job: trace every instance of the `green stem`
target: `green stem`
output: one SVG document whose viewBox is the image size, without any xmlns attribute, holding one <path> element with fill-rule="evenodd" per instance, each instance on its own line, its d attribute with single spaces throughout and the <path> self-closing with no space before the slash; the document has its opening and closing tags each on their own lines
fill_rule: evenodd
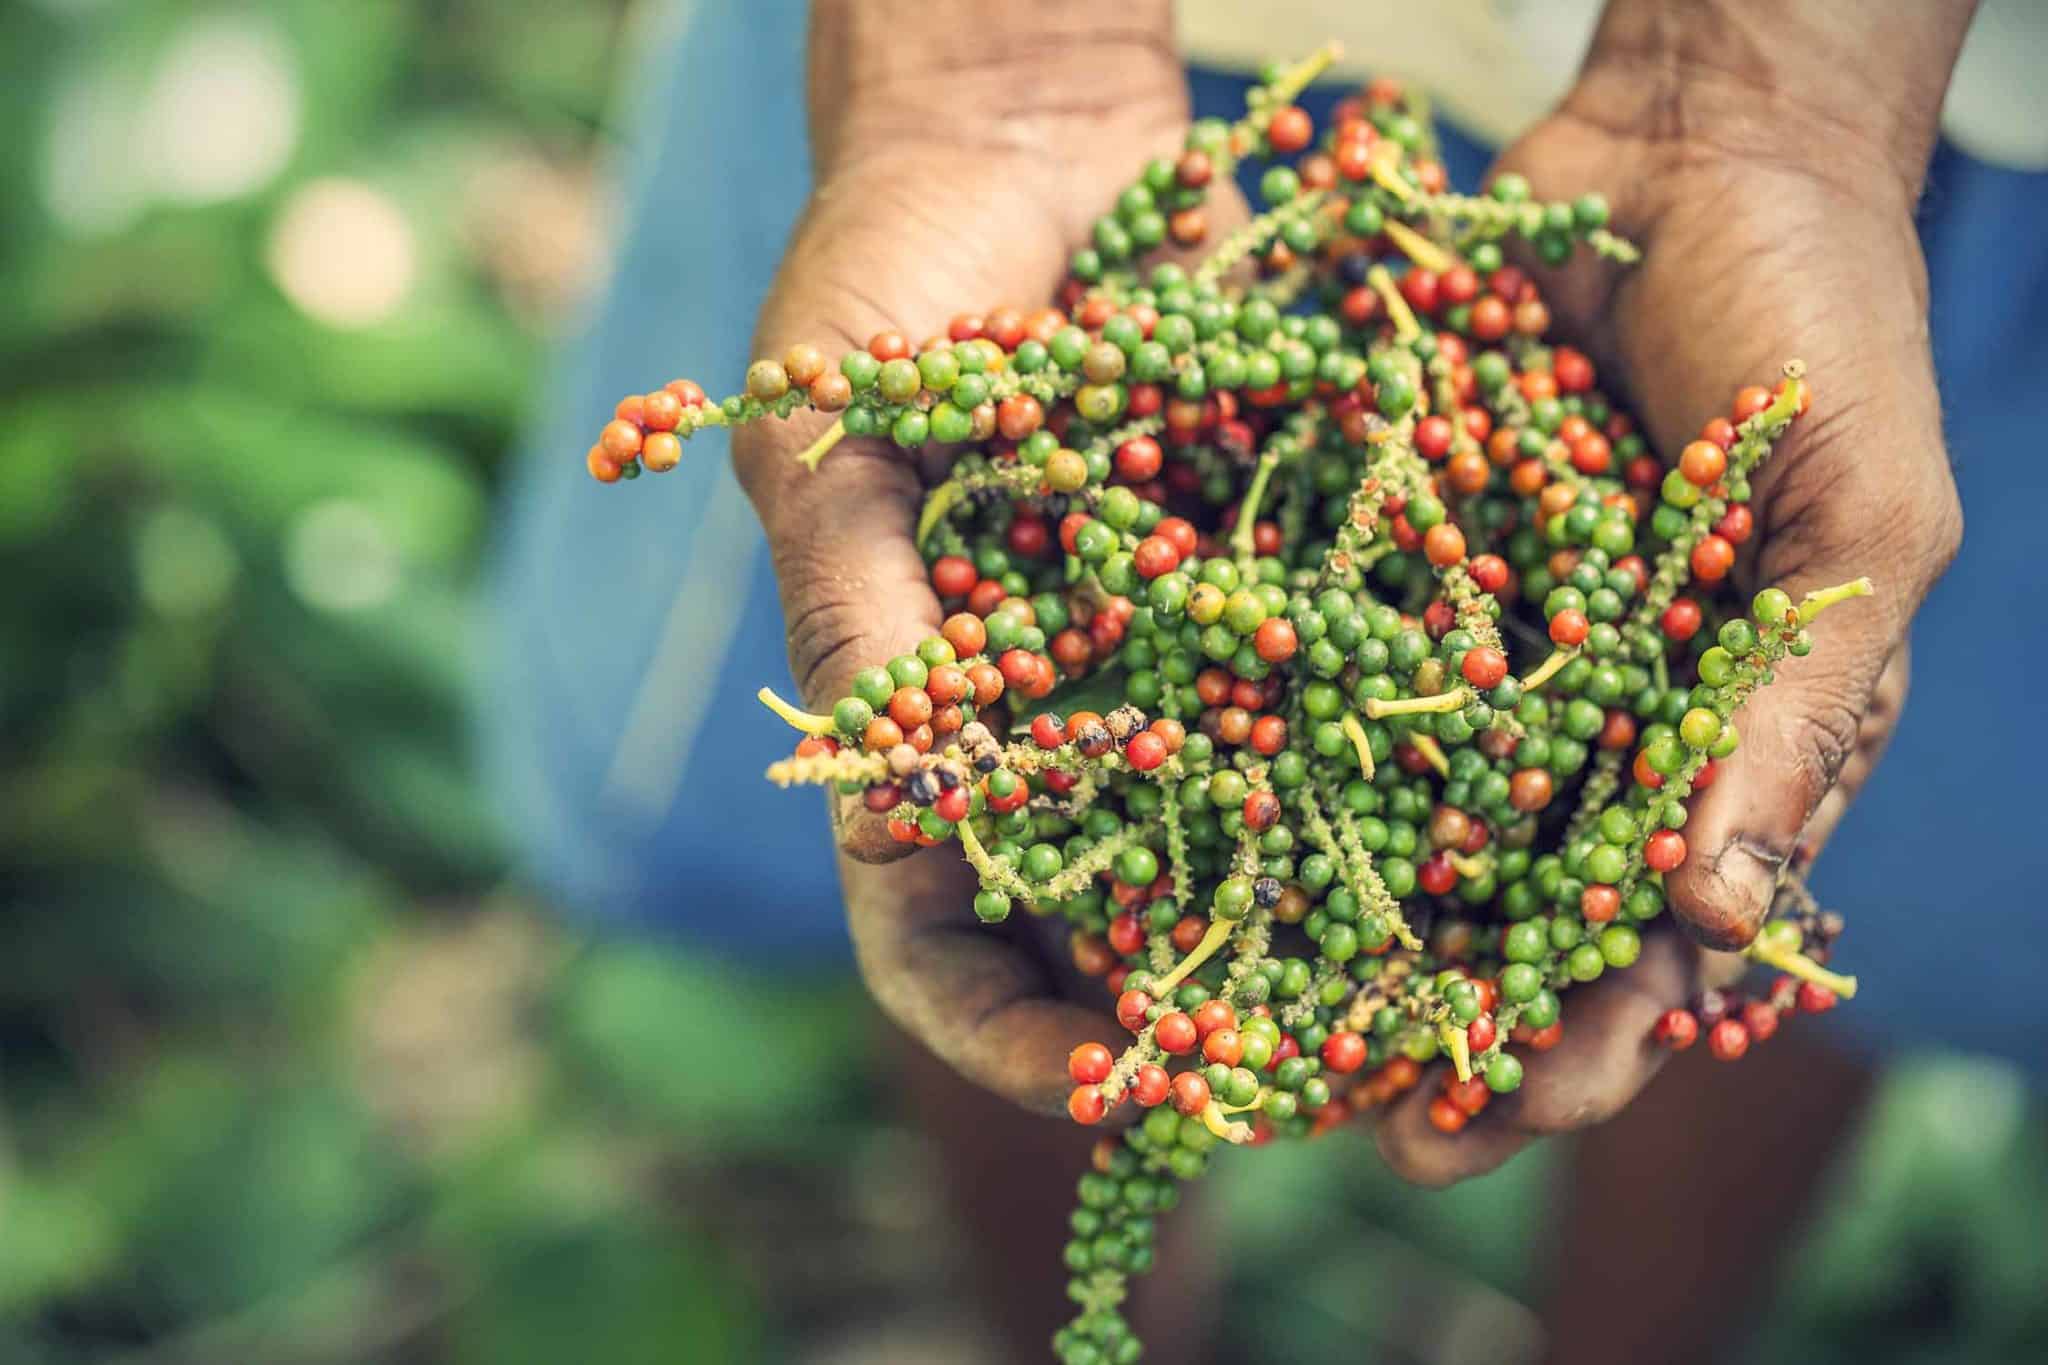
<svg viewBox="0 0 2048 1365">
<path fill-rule="evenodd" d="M 1241 570 L 1249 570 L 1255 555 L 1255 524 L 1257 513 L 1273 471 L 1279 462 L 1279 450 L 1268 448 L 1259 456 L 1251 481 L 1240 503 L 1230 542 L 1233 556 Z"/>
</svg>

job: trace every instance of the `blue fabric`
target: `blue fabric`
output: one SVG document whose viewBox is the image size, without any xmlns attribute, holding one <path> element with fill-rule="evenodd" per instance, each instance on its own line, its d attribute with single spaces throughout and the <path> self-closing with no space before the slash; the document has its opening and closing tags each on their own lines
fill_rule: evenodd
<svg viewBox="0 0 2048 1365">
<path fill-rule="evenodd" d="M 563 361 L 508 496 L 496 569 L 485 741 L 493 780 L 538 876 L 575 910 L 755 956 L 844 957 L 847 948 L 821 805 L 759 779 L 789 734 L 751 699 L 757 685 L 789 686 L 780 620 L 764 542 L 734 483 L 720 436 L 693 439 L 680 471 L 624 489 L 593 485 L 577 457 L 617 393 L 687 374 L 719 393 L 739 388 L 751 320 L 801 203 L 809 173 L 802 126 L 802 5 L 705 6 L 686 20 L 658 77 L 645 82 L 644 134 L 624 169 L 634 197 L 615 281 Z M 1836 1016 L 1874 1041 L 1934 1041 L 2024 1057 L 2022 1021 L 2033 1017 L 2047 855 L 2020 778 L 2036 723 L 2023 713 L 2026 683 L 2048 671 L 2048 635 L 2026 590 L 2048 588 L 2025 517 L 2039 516 L 2048 398 L 2048 176 L 1997 171 L 1944 147 L 1934 163 L 1924 216 L 1935 342 L 1969 526 L 1969 543 L 1919 624 L 1916 693 L 1881 777 L 1857 805 L 1819 871 L 1817 889 L 1852 916 L 1844 957 L 1868 984 L 1867 1001 Z M 1199 71 L 1190 77 L 1197 114 L 1232 115 L 1242 105 L 1243 80 Z M 1491 152 L 1451 131 L 1444 155 L 1454 183 L 1476 184 Z M 1981 727 L 1992 708 L 2010 715 L 2015 741 Z M 1318 90 L 1307 103 L 1320 115 L 1336 96 Z"/>
</svg>

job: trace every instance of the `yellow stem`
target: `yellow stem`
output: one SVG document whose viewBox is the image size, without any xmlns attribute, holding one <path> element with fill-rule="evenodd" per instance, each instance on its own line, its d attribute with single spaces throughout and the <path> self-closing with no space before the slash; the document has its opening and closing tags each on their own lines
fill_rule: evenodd
<svg viewBox="0 0 2048 1365">
<path fill-rule="evenodd" d="M 932 489 L 925 499 L 915 531 L 915 543 L 920 547 L 947 513 L 965 495 L 965 486 L 957 479 L 948 479 Z"/>
<path fill-rule="evenodd" d="M 1395 326 L 1397 336 L 1404 341 L 1410 341 L 1420 334 L 1421 328 L 1413 312 L 1395 284 L 1392 276 L 1383 265 L 1375 265 L 1368 272 L 1367 281 L 1381 297 Z"/>
<path fill-rule="evenodd" d="M 1226 1115 L 1254 1110 L 1262 1105 L 1271 1092 L 1271 1088 L 1267 1086 L 1261 1086 L 1252 1101 L 1242 1105 L 1219 1105 L 1219 1112 Z"/>
<path fill-rule="evenodd" d="M 1776 941 L 1766 934 L 1753 941 L 1745 951 L 1745 956 L 1797 978 L 1826 988 L 1845 1000 L 1853 998 L 1857 989 L 1857 978 L 1829 971 L 1801 953 Z"/>
<path fill-rule="evenodd" d="M 1255 518 L 1273 470 L 1278 463 L 1278 452 L 1270 449 L 1260 455 L 1246 492 L 1239 504 L 1237 519 L 1230 541 L 1233 558 L 1248 566 L 1254 557 L 1255 545 Z"/>
<path fill-rule="evenodd" d="M 1459 1082 L 1469 1081 L 1472 1075 L 1468 1038 L 1465 1030 L 1451 1022 L 1446 1021 L 1438 1025 L 1439 1042 L 1450 1055 Z"/>
<path fill-rule="evenodd" d="M 1212 956 L 1228 939 L 1235 926 L 1234 921 L 1217 918 L 1212 920 L 1202 939 L 1171 972 L 1153 984 L 1150 993 L 1157 999 L 1162 999 Z"/>
<path fill-rule="evenodd" d="M 1476 879 L 1487 874 L 1492 869 L 1489 861 L 1480 857 L 1462 854 L 1449 855 L 1448 860 L 1461 877 L 1468 879 Z"/>
<path fill-rule="evenodd" d="M 1401 150 L 1397 144 L 1387 141 L 1381 143 L 1372 163 L 1371 173 L 1375 182 L 1404 203 L 1412 202 L 1416 197 L 1416 190 L 1399 176 L 1395 168 L 1401 156 Z"/>
<path fill-rule="evenodd" d="M 1579 653 L 1576 647 L 1556 649 L 1536 670 L 1522 680 L 1521 686 L 1524 691 L 1533 691 L 1552 678 Z"/>
<path fill-rule="evenodd" d="M 1340 720 L 1340 728 L 1353 745 L 1358 757 L 1363 777 L 1370 782 L 1375 776 L 1375 767 L 1368 738 L 1355 714 L 1347 711 Z"/>
<path fill-rule="evenodd" d="M 1434 737 L 1426 735 L 1412 735 L 1409 740 L 1413 745 L 1439 774 L 1447 780 L 1450 776 L 1450 765 L 1444 752 Z"/>
<path fill-rule="evenodd" d="M 1213 1097 L 1201 1112 L 1200 1118 L 1206 1128 L 1219 1139 L 1234 1144 L 1248 1143 L 1252 1135 L 1251 1129 L 1241 1122 L 1233 1122 L 1226 1119 L 1222 1107 Z"/>
<path fill-rule="evenodd" d="M 1371 697 L 1363 704 L 1367 717 L 1375 720 L 1395 715 L 1444 713 L 1464 709 L 1473 699 L 1473 693 L 1461 687 L 1435 696 L 1385 700 Z"/>
<path fill-rule="evenodd" d="M 808 447 L 795 458 L 813 472 L 825 456 L 847 434 L 842 420 L 837 419 Z"/>
<path fill-rule="evenodd" d="M 1875 591 L 1871 578 L 1860 577 L 1848 582 L 1827 588 L 1816 590 L 1805 595 L 1798 607 L 1798 619 L 1801 626 L 1809 625 L 1824 609 L 1843 601 L 1870 595 Z"/>
<path fill-rule="evenodd" d="M 1267 99 L 1247 117 L 1261 130 L 1274 111 L 1291 103 L 1344 54 L 1342 44 L 1332 40 L 1286 71 L 1272 84 L 1263 89 Z"/>
<path fill-rule="evenodd" d="M 757 699 L 791 726 L 809 735 L 822 736 L 831 734 L 836 727 L 833 717 L 803 711 L 783 700 L 771 689 L 764 686 L 757 691 Z"/>
<path fill-rule="evenodd" d="M 1018 874 L 993 858 L 982 844 L 968 820 L 957 823 L 956 828 L 965 856 L 984 888 L 1007 895 L 1013 900 L 1030 898 L 1031 891 Z"/>
<path fill-rule="evenodd" d="M 1384 226 L 1385 233 L 1405 255 L 1418 266 L 1439 274 L 1449 270 L 1458 264 L 1458 259 L 1447 250 L 1405 223 L 1398 220 L 1388 220 Z"/>
</svg>

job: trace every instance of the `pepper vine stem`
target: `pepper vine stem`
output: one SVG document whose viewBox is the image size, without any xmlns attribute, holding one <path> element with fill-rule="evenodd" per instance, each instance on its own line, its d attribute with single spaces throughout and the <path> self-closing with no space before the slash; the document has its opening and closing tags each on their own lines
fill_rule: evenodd
<svg viewBox="0 0 2048 1365">
<path fill-rule="evenodd" d="M 803 711 L 781 698 L 771 688 L 764 686 L 757 691 L 757 700 L 795 729 L 812 736 L 828 736 L 837 728 L 831 716 Z"/>
<path fill-rule="evenodd" d="M 1226 943 L 1235 927 L 1235 922 L 1218 918 L 1211 921 L 1202 938 L 1172 971 L 1155 983 L 1151 992 L 1157 998 L 1163 998 L 1209 959 Z"/>
<path fill-rule="evenodd" d="M 1856 977 L 1833 972 L 1821 966 L 1803 953 L 1779 943 L 1766 933 L 1754 940 L 1744 951 L 1744 956 L 1801 980 L 1826 988 L 1845 1000 L 1855 997 L 1858 983 Z"/>
<path fill-rule="evenodd" d="M 1435 696 L 1388 699 L 1368 698 L 1364 704 L 1367 717 L 1376 720 L 1391 716 L 1446 713 L 1461 710 L 1474 700 L 1474 693 L 1461 687 Z"/>
<path fill-rule="evenodd" d="M 1521 680 L 1522 689 L 1526 692 L 1539 688 L 1553 677 L 1577 656 L 1580 651 L 1575 647 L 1555 650 L 1538 668 Z"/>
<path fill-rule="evenodd" d="M 835 419 L 812 443 L 796 456 L 796 460 L 814 473 L 820 462 L 847 435 L 843 420 Z"/>
<path fill-rule="evenodd" d="M 1871 595 L 1874 591 L 1873 581 L 1867 577 L 1860 577 L 1832 587 L 1816 590 L 1805 595 L 1797 609 L 1798 622 L 1802 627 L 1809 624 L 1829 607 L 1850 599 Z"/>
</svg>

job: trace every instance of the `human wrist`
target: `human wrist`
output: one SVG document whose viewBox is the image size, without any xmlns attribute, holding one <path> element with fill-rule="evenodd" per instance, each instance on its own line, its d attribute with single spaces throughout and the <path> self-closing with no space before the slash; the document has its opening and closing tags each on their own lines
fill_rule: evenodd
<svg viewBox="0 0 2048 1365">
<path fill-rule="evenodd" d="M 1149 123 L 1183 114 L 1185 101 L 1169 0 L 1137 0 L 1111 9 L 1085 0 L 1046 0 L 1026 6 L 994 0 L 942 7 L 906 22 L 900 8 L 843 0 L 818 0 L 812 12 L 808 88 L 814 157 L 823 172 L 859 158 L 877 141 L 914 141 L 918 148 L 964 148 L 982 155 L 1073 147 L 1040 137 L 1045 120 L 1111 120 Z"/>
<path fill-rule="evenodd" d="M 1631 142 L 1664 166 L 1740 160 L 1822 179 L 1909 205 L 1916 198 L 1938 130 L 1943 98 L 1977 0 L 1942 0 L 1901 8 L 1876 25 L 1856 0 L 1611 0 L 1563 112 Z"/>
</svg>

